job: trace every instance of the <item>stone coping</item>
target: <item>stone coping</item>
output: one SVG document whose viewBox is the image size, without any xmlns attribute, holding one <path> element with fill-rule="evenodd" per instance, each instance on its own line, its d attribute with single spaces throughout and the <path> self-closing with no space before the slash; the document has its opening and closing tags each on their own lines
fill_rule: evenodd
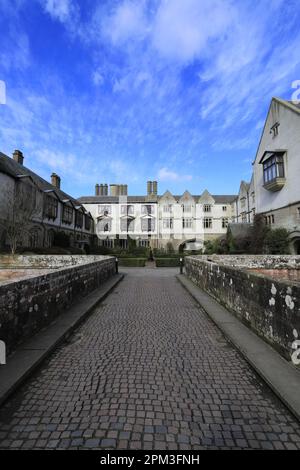
<svg viewBox="0 0 300 470">
<path fill-rule="evenodd" d="M 300 255 L 191 255 L 186 258 L 191 258 L 212 263 L 236 268 L 237 269 L 250 269 L 254 268 L 273 269 L 300 269 Z"/>
</svg>

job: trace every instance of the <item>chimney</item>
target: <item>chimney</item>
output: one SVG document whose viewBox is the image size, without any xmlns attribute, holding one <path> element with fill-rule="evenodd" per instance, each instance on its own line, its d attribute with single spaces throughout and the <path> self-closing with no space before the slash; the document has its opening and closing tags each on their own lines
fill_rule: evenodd
<svg viewBox="0 0 300 470">
<path fill-rule="evenodd" d="M 157 181 L 154 181 L 153 184 L 153 194 L 156 195 L 158 194 L 158 185 Z"/>
<path fill-rule="evenodd" d="M 24 158 L 23 153 L 19 150 L 15 150 L 13 154 L 13 160 L 15 161 L 21 165 L 23 165 Z"/>
<path fill-rule="evenodd" d="M 57 174 L 53 173 L 51 176 L 51 184 L 57 188 L 60 189 L 61 180 L 59 176 Z"/>
<path fill-rule="evenodd" d="M 151 195 L 152 193 L 152 183 L 153 182 L 149 181 L 147 183 L 147 195 Z"/>
<path fill-rule="evenodd" d="M 111 184 L 110 187 L 110 195 L 114 197 L 117 196 L 118 196 L 118 186 L 115 184 Z"/>
<path fill-rule="evenodd" d="M 95 196 L 99 196 L 99 184 L 96 184 L 95 187 Z"/>
</svg>

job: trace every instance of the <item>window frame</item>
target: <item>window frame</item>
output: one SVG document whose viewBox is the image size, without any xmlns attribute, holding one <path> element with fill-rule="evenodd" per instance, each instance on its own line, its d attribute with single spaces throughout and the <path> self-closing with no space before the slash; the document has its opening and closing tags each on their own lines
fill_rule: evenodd
<svg viewBox="0 0 300 470">
<path fill-rule="evenodd" d="M 67 225 L 72 225 L 73 221 L 73 208 L 72 206 L 67 204 L 63 204 L 62 215 L 62 222 Z"/>
<path fill-rule="evenodd" d="M 278 178 L 285 178 L 285 169 L 284 154 L 274 153 L 263 162 L 263 177 L 264 185 L 267 185 L 273 182 Z"/>
<path fill-rule="evenodd" d="M 183 218 L 182 221 L 182 228 L 185 229 L 192 229 L 193 227 L 193 219 L 191 218 Z"/>
<path fill-rule="evenodd" d="M 46 194 L 45 209 L 45 217 L 47 217 L 49 219 L 53 220 L 57 219 L 58 215 L 58 199 L 48 194 L 47 196 Z"/>
<path fill-rule="evenodd" d="M 204 204 L 203 208 L 203 212 L 206 213 L 211 213 L 212 211 L 212 204 Z"/>
<path fill-rule="evenodd" d="M 206 229 L 212 229 L 213 227 L 213 219 L 211 218 L 204 218 L 203 221 L 203 228 Z"/>
</svg>

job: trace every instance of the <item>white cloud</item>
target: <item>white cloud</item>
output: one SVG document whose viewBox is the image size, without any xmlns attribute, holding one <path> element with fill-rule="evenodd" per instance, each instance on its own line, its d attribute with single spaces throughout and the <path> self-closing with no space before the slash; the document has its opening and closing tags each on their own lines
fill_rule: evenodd
<svg viewBox="0 0 300 470">
<path fill-rule="evenodd" d="M 165 168 L 161 168 L 158 173 L 158 180 L 161 181 L 171 181 L 175 182 L 186 181 L 190 181 L 192 180 L 192 176 L 190 175 L 183 175 L 170 170 L 168 168 L 164 167 Z"/>
<path fill-rule="evenodd" d="M 104 84 L 105 80 L 101 70 L 95 70 L 92 75 L 92 77 L 93 81 L 96 86 L 100 86 Z"/>
<path fill-rule="evenodd" d="M 71 0 L 42 0 L 44 5 L 45 11 L 51 15 L 54 19 L 58 20 L 63 23 L 64 23 L 69 20 L 74 10 L 74 5 Z"/>
<path fill-rule="evenodd" d="M 122 44 L 130 39 L 142 40 L 147 33 L 148 27 L 145 12 L 145 1 L 129 0 L 125 0 L 105 18 L 102 24 L 103 33 L 108 36 L 113 44 L 116 45 Z"/>
<path fill-rule="evenodd" d="M 153 27 L 153 34 L 152 41 L 154 46 L 161 55 L 167 58 L 174 59 L 184 63 L 189 62 L 202 56 L 206 55 L 206 50 L 209 41 L 221 36 L 232 22 L 233 18 L 233 13 L 230 7 L 230 2 L 218 0 L 167 0 L 161 2 L 157 12 Z"/>
</svg>

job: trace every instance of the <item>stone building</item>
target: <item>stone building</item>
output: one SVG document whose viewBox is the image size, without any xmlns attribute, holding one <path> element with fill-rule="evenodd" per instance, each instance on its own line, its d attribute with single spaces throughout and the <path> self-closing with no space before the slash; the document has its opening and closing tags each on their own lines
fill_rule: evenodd
<svg viewBox="0 0 300 470">
<path fill-rule="evenodd" d="M 133 239 L 137 246 L 150 246 L 154 248 L 165 248 L 171 244 L 175 250 L 191 250 L 202 249 L 205 241 L 215 239 L 225 235 L 227 231 L 227 227 L 234 217 L 235 203 L 236 196 L 213 196 L 207 191 L 198 196 L 192 195 L 187 191 L 182 195 L 174 195 L 167 191 L 162 195 L 158 195 L 158 185 L 156 181 L 147 181 L 147 196 L 127 196 L 127 185 L 111 185 L 109 195 L 106 185 L 96 185 L 95 196 L 79 198 L 80 203 L 91 213 L 94 219 L 96 230 L 100 246 L 113 247 L 118 239 L 119 245 L 125 248 L 129 246 L 129 239 Z M 100 194 L 101 187 L 106 189 Z"/>
<path fill-rule="evenodd" d="M 61 181 L 58 175 L 52 173 L 51 184 L 24 166 L 24 157 L 21 151 L 16 150 L 11 158 L 0 152 L 0 248 L 3 249 L 12 244 L 12 238 L 17 245 L 28 248 L 51 247 L 58 232 L 63 233 L 70 238 L 70 246 L 89 249 L 93 242 L 94 236 L 93 218 L 78 200 L 73 198 L 61 190 Z"/>
<path fill-rule="evenodd" d="M 300 254 L 300 105 L 273 97 L 269 110 L 253 166 L 256 207 L 257 213 L 264 215 L 267 224 L 274 228 L 283 227 L 289 230 L 291 242 L 292 252 Z"/>
<path fill-rule="evenodd" d="M 253 166 L 253 176 L 250 184 L 242 182 L 240 188 L 239 195 L 235 203 L 235 223 L 252 223 L 255 213 L 264 216 L 266 225 L 272 228 L 286 228 L 290 233 L 290 246 L 292 254 L 300 254 L 300 104 L 276 98 L 272 98 Z"/>
<path fill-rule="evenodd" d="M 235 211 L 234 222 L 237 223 L 244 223 L 242 224 L 249 223 L 253 223 L 254 218 L 256 211 L 255 200 L 254 177 L 252 176 L 250 183 L 243 181 L 241 182 L 239 192 L 235 202 Z"/>
</svg>

